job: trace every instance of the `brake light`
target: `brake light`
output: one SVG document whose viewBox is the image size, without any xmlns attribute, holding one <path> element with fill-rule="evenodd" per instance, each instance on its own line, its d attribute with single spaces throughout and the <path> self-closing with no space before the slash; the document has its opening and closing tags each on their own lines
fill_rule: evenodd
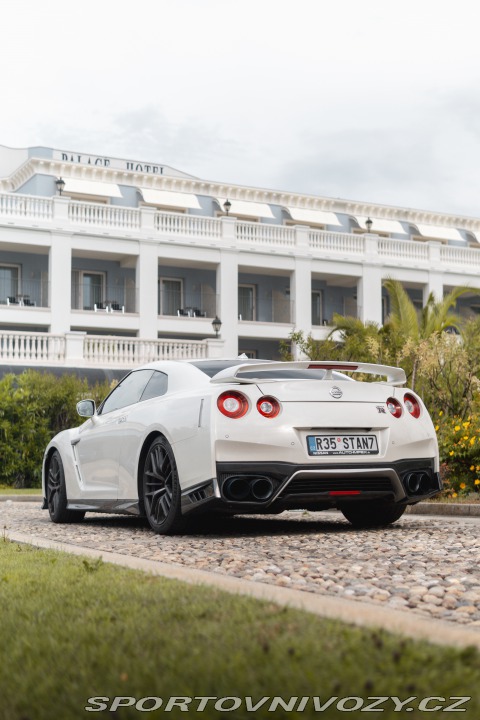
<svg viewBox="0 0 480 720">
<path fill-rule="evenodd" d="M 249 404 L 247 399 L 242 393 L 234 391 L 225 391 L 217 398 L 217 406 L 221 413 L 227 417 L 234 419 L 237 419 L 245 415 L 249 407 Z"/>
<path fill-rule="evenodd" d="M 403 413 L 402 407 L 399 401 L 394 398 L 389 398 L 386 403 L 387 408 L 392 415 L 397 418 L 400 418 Z"/>
<path fill-rule="evenodd" d="M 412 395 L 408 393 L 404 397 L 404 403 L 407 410 L 414 418 L 418 418 L 420 415 L 420 405 L 417 399 Z"/>
<path fill-rule="evenodd" d="M 264 396 L 257 401 L 257 409 L 260 414 L 265 417 L 270 418 L 274 418 L 279 414 L 280 410 L 280 405 L 278 401 L 273 397 L 269 396 Z"/>
</svg>

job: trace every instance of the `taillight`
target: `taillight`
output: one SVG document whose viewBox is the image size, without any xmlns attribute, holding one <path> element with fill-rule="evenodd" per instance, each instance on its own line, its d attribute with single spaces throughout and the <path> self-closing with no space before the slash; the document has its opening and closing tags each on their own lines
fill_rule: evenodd
<svg viewBox="0 0 480 720">
<path fill-rule="evenodd" d="M 402 407 L 399 401 L 394 398 L 389 398 L 386 403 L 387 408 L 392 415 L 397 418 L 400 418 L 403 412 Z"/>
<path fill-rule="evenodd" d="M 280 410 L 280 405 L 278 401 L 273 397 L 269 396 L 264 396 L 257 401 L 257 409 L 260 414 L 265 417 L 270 418 L 274 418 L 279 414 Z"/>
<path fill-rule="evenodd" d="M 249 407 L 249 404 L 247 399 L 242 393 L 234 391 L 225 391 L 217 398 L 217 406 L 222 414 L 230 418 L 236 419 L 245 415 Z"/>
<path fill-rule="evenodd" d="M 417 399 L 412 395 L 408 393 L 404 397 L 404 403 L 407 410 L 414 418 L 418 418 L 420 415 L 420 405 Z"/>
</svg>

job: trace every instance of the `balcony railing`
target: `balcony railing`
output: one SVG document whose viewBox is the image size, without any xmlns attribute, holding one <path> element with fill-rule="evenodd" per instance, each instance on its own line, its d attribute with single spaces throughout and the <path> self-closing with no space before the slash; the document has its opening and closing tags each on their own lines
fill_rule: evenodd
<svg viewBox="0 0 480 720">
<path fill-rule="evenodd" d="M 80 310 L 100 312 L 112 312 L 133 313 L 137 312 L 137 298 L 138 292 L 135 287 L 127 288 L 121 285 L 93 285 L 89 283 L 72 283 L 72 291 L 71 306 L 72 310 Z"/>
<path fill-rule="evenodd" d="M 353 233 L 318 230 L 302 226 L 288 227 L 272 223 L 248 222 L 231 218 L 217 218 L 157 211 L 151 208 L 136 208 L 75 201 L 65 197 L 45 198 L 25 195 L 2 193 L 0 197 L 0 224 L 25 227 L 29 223 L 38 227 L 70 230 L 79 227 L 84 232 L 94 235 L 100 231 L 104 234 L 111 228 L 118 239 L 136 237 L 144 233 L 176 243 L 184 242 L 193 245 L 255 247 L 293 253 L 297 248 L 316 257 L 339 259 L 348 258 L 361 263 L 367 260 L 394 267 L 398 261 L 404 266 L 435 268 L 446 272 L 462 270 L 469 275 L 477 275 L 480 270 L 480 249 L 445 245 L 430 241 L 407 240 L 379 237 L 373 234 L 358 235 Z"/>
<path fill-rule="evenodd" d="M 181 360 L 219 357 L 222 355 L 223 341 L 215 339 L 195 340 L 179 340 L 169 339 L 147 340 L 110 336 L 93 336 L 78 332 L 62 334 L 16 331 L 0 331 L 0 364 L 23 364 L 33 366 L 62 366 L 116 368 L 129 368 L 153 361 L 164 360 Z"/>
<path fill-rule="evenodd" d="M 8 331 L 0 331 L 0 362 L 4 363 L 45 364 L 56 364 L 65 362 L 66 350 L 66 340 L 65 335 L 56 335 L 44 333 L 31 333 L 20 331 L 16 332 Z"/>
<path fill-rule="evenodd" d="M 160 291 L 158 301 L 158 315 L 163 316 L 188 317 L 195 318 L 208 318 L 213 319 L 218 313 L 218 295 L 201 289 L 194 293 L 187 293 L 171 291 L 164 289 Z"/>
<path fill-rule="evenodd" d="M 291 323 L 293 320 L 293 301 L 286 299 L 273 298 L 264 300 L 258 309 L 254 307 L 250 307 L 246 304 L 239 303 L 239 315 L 238 319 L 242 322 L 258 322 L 281 323 Z"/>
<path fill-rule="evenodd" d="M 45 280 L 25 279 L 11 279 L 0 281 L 0 304 L 9 306 L 13 308 L 31 308 L 36 307 L 45 308 L 49 307 L 49 282 Z"/>
<path fill-rule="evenodd" d="M 96 336 L 86 336 L 84 343 L 84 358 L 87 365 L 98 365 L 106 367 L 129 367 L 159 360 L 192 359 L 207 358 L 207 342 L 203 340 L 198 341 L 156 340 L 148 341 L 135 338 L 116 338 Z"/>
</svg>

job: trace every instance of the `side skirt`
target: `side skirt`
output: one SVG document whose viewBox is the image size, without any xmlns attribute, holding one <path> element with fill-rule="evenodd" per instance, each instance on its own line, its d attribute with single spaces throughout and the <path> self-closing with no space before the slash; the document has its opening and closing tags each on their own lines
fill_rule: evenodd
<svg viewBox="0 0 480 720">
<path fill-rule="evenodd" d="M 67 506 L 69 510 L 79 510 L 89 512 L 116 513 L 121 514 L 134 515 L 139 516 L 140 514 L 138 499 L 132 500 L 125 499 L 119 500 L 112 500 L 108 499 L 104 500 L 90 500 L 87 499 L 83 500 L 69 501 Z"/>
</svg>

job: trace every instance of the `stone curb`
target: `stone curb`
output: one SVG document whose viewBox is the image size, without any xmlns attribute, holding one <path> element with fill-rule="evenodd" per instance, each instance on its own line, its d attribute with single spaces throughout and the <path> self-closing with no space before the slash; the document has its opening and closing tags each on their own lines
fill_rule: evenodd
<svg viewBox="0 0 480 720">
<path fill-rule="evenodd" d="M 16 532 L 7 532 L 7 538 L 11 541 L 64 552 L 85 557 L 100 558 L 104 561 L 118 565 L 195 585 L 210 586 L 229 593 L 243 595 L 312 613 L 325 618 L 341 621 L 353 625 L 368 628 L 379 628 L 417 640 L 424 640 L 433 644 L 462 647 L 473 646 L 480 650 L 480 632 L 475 629 L 457 626 L 444 621 L 430 618 L 422 618 L 405 611 L 353 600 L 310 593 L 303 591 L 242 579 L 213 572 L 201 570 L 105 551 L 39 538 L 35 536 Z"/>
<path fill-rule="evenodd" d="M 463 516 L 480 517 L 480 504 L 443 503 L 438 502 L 421 502 L 417 504 L 408 506 L 406 512 L 409 514 L 433 515 L 444 516 Z"/>
<path fill-rule="evenodd" d="M 408 506 L 406 511 L 408 514 L 460 516 L 480 517 L 480 504 L 443 503 L 422 502 Z M 13 495 L 0 495 L 0 502 L 4 502 L 8 501 L 15 502 L 35 502 L 42 503 L 42 495 Z"/>
</svg>

